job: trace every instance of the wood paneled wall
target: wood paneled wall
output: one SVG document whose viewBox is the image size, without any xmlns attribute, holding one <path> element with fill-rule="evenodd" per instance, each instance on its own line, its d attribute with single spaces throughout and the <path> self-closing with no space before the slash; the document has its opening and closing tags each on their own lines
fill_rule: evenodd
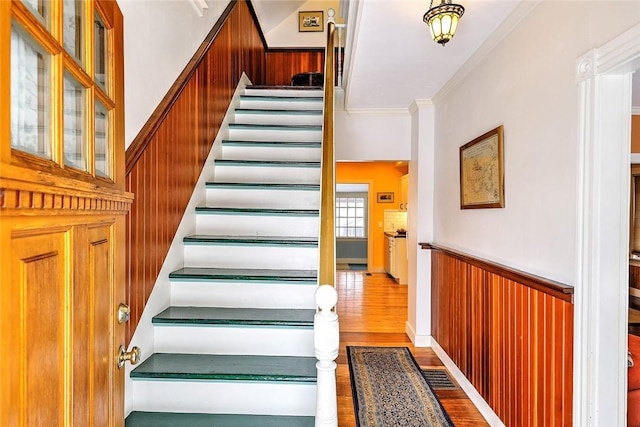
<svg viewBox="0 0 640 427">
<path fill-rule="evenodd" d="M 127 273 L 128 299 L 131 309 L 131 320 L 128 325 L 127 342 L 131 339 L 165 258 L 208 153 L 219 129 L 234 91 L 244 71 L 254 84 L 265 84 L 265 44 L 250 4 L 247 0 L 238 0 L 231 3 L 209 35 L 127 151 L 127 190 L 135 194 L 135 200 L 127 220 Z"/>
<path fill-rule="evenodd" d="M 432 249 L 432 336 L 445 351 L 507 426 L 570 426 L 572 421 L 573 355 L 573 320 L 572 287 L 553 282 L 445 249 L 427 245 L 422 248 Z"/>
<path fill-rule="evenodd" d="M 292 76 L 299 73 L 306 72 L 317 72 L 324 73 L 324 48 L 308 48 L 304 49 L 294 48 L 273 48 L 266 51 L 266 84 L 271 85 L 290 85 Z"/>
<path fill-rule="evenodd" d="M 631 264 L 629 266 L 629 286 L 633 288 L 640 289 L 640 266 Z"/>
</svg>

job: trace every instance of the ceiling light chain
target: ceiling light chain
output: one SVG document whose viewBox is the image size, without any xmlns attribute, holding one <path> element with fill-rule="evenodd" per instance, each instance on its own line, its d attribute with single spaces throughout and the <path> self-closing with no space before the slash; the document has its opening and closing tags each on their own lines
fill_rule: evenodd
<svg viewBox="0 0 640 427">
<path fill-rule="evenodd" d="M 434 7 L 433 0 L 431 0 L 429 10 L 423 15 L 423 21 L 428 24 L 433 40 L 443 46 L 453 38 L 460 18 L 464 13 L 464 7 L 458 4 L 451 3 L 451 0 L 441 0 L 440 4 Z"/>
</svg>

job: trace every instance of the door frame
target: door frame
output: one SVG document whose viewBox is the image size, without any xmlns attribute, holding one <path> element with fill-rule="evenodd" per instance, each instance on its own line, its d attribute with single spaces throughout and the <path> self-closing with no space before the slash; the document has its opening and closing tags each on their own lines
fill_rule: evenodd
<svg viewBox="0 0 640 427">
<path fill-rule="evenodd" d="M 574 328 L 574 373 L 573 424 L 582 426 L 601 425 L 626 425 L 627 390 L 628 264 L 630 179 L 631 78 L 633 71 L 640 68 L 640 23 L 599 48 L 593 49 L 576 60 L 576 79 L 579 89 L 578 165 L 575 311 Z"/>
</svg>

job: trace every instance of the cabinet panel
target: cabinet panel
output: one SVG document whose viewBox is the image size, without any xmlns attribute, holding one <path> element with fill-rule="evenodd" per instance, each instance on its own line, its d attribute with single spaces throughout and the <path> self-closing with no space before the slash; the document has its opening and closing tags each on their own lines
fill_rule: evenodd
<svg viewBox="0 0 640 427">
<path fill-rule="evenodd" d="M 19 304 L 19 317 L 9 320 L 16 331 L 16 344 L 18 365 L 14 371 L 5 373 L 2 381 L 8 381 L 18 400 L 13 419 L 29 425 L 63 425 L 65 400 L 64 390 L 65 376 L 65 349 L 64 345 L 65 329 L 65 303 L 68 279 L 67 273 L 69 265 L 68 252 L 68 231 L 56 231 L 11 239 L 11 274 L 14 279 L 13 284 L 12 301 Z"/>
</svg>

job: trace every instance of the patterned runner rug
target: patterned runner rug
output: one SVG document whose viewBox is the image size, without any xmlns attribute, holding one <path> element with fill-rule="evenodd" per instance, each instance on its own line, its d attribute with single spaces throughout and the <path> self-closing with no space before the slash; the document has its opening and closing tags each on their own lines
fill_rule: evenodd
<svg viewBox="0 0 640 427">
<path fill-rule="evenodd" d="M 407 347 L 364 347 L 348 346 L 347 350 L 354 404 L 358 427 L 384 427 L 407 426 L 418 427 L 441 426 L 453 426 L 446 412 L 423 376 L 417 363 Z"/>
</svg>

